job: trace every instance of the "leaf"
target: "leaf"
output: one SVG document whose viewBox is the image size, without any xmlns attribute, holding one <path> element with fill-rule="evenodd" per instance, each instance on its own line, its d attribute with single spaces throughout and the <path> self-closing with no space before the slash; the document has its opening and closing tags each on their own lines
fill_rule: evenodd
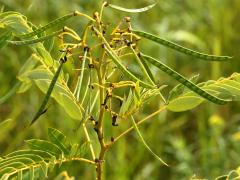
<svg viewBox="0 0 240 180">
<path fill-rule="evenodd" d="M 56 157 L 54 155 L 49 162 L 49 169 L 51 172 L 54 168 L 56 163 Z"/>
<path fill-rule="evenodd" d="M 52 128 L 48 128 L 48 136 L 52 143 L 53 142 L 55 144 L 63 151 L 65 155 L 68 155 L 69 154 L 69 150 L 67 149 L 66 142 L 66 136 L 59 131 L 59 130 Z"/>
<path fill-rule="evenodd" d="M 29 80 L 27 81 L 22 82 L 16 93 L 23 93 L 27 91 L 27 90 L 31 88 L 32 84 L 33 83 Z"/>
<path fill-rule="evenodd" d="M 201 104 L 203 101 L 203 99 L 199 97 L 195 96 L 183 96 L 185 97 L 180 97 L 173 100 L 167 105 L 167 109 L 171 111 L 178 112 L 189 110 L 194 108 Z"/>
<path fill-rule="evenodd" d="M 28 24 L 26 20 L 26 17 L 21 14 L 17 12 L 14 12 L 11 11 L 7 12 L 1 13 L 0 17 L 0 23 L 2 27 L 6 28 L 11 31 L 15 34 L 27 33 L 31 31 L 31 29 Z"/>
<path fill-rule="evenodd" d="M 125 12 L 134 13 L 138 13 L 147 11 L 154 7 L 157 3 L 153 3 L 155 4 L 152 4 L 148 6 L 142 8 L 134 9 L 129 9 L 121 7 L 116 5 L 110 4 L 109 5 L 111 8 Z"/>
<path fill-rule="evenodd" d="M 37 44 L 39 45 L 35 48 L 34 49 L 34 53 L 35 51 L 38 55 L 39 53 L 40 58 L 41 56 L 42 58 L 44 61 L 44 62 L 46 65 L 51 67 L 52 66 L 54 61 L 53 60 L 50 54 L 43 46 L 44 45 L 41 45 Z"/>
<path fill-rule="evenodd" d="M 32 31 L 31 27 L 30 27 L 26 17 L 19 13 L 15 12 L 6 12 L 0 14 L 0 17 L 2 17 L 0 20 L 0 26 L 1 26 L 8 29 L 15 35 L 23 34 L 27 34 Z M 42 43 L 38 43 L 29 47 L 42 58 L 45 64 L 45 65 L 50 66 L 52 65 L 53 61 L 51 56 L 45 49 Z"/>
<path fill-rule="evenodd" d="M 214 96 L 216 95 L 211 94 L 203 89 L 192 82 L 188 80 L 183 76 L 166 65 L 154 58 L 146 55 L 141 54 L 141 57 L 145 59 L 147 61 L 151 63 L 164 72 L 182 84 L 192 91 L 199 95 L 200 96 L 216 104 L 223 105 L 230 101 L 228 100 L 222 99 L 218 97 Z"/>
<path fill-rule="evenodd" d="M 34 180 L 34 166 L 31 166 L 29 172 L 29 180 Z"/>
<path fill-rule="evenodd" d="M 71 148 L 70 153 L 70 157 L 78 156 L 80 147 L 79 148 L 79 144 L 76 144 L 76 143 L 72 145 Z"/>
<path fill-rule="evenodd" d="M 24 81 L 29 79 L 30 78 L 26 77 L 26 73 L 30 72 L 36 65 L 38 61 L 39 57 L 35 54 L 33 53 L 27 60 L 24 64 L 19 71 L 18 76 L 17 76 L 19 80 Z"/>
<path fill-rule="evenodd" d="M 20 171 L 22 170 L 18 171 L 17 180 L 22 180 L 22 171 Z"/>
<path fill-rule="evenodd" d="M 141 97 L 140 99 L 141 94 L 140 96 L 140 90 L 139 81 L 137 81 L 135 86 L 134 89 L 133 93 L 134 95 L 134 101 L 138 108 L 140 106 L 141 102 Z"/>
<path fill-rule="evenodd" d="M 48 141 L 36 139 L 31 139 L 26 141 L 29 147 L 34 150 L 40 150 L 45 151 L 53 155 L 58 157 L 63 155 L 61 154 L 63 153 L 61 149 L 56 145 Z"/>
<path fill-rule="evenodd" d="M 12 37 L 12 32 L 11 31 L 7 31 L 1 35 L 0 38 L 0 49 L 7 45 L 9 40 L 11 40 L 13 36 Z"/>
<path fill-rule="evenodd" d="M 42 177 L 43 178 L 47 178 L 48 172 L 48 164 L 47 163 L 43 161 L 43 162 L 40 163 L 40 169 L 39 173 L 40 179 Z"/>
<path fill-rule="evenodd" d="M 21 150 L 15 151 L 11 153 L 10 153 L 7 155 L 3 157 L 8 158 L 19 156 L 32 155 L 33 158 L 34 155 L 39 156 L 43 158 L 48 160 L 52 158 L 53 155 L 47 152 L 48 151 L 44 151 L 37 149 L 39 150 Z"/>
<path fill-rule="evenodd" d="M 6 155 L 2 158 L 0 158 L 0 180 L 7 179 L 11 178 L 12 179 L 27 179 L 25 180 L 34 179 L 46 179 L 49 171 L 52 171 L 56 164 L 60 164 L 66 162 L 73 161 L 71 160 L 79 157 L 79 151 L 82 147 L 77 149 L 76 154 L 70 154 L 73 156 L 69 157 L 65 156 L 57 144 L 61 143 L 65 145 L 65 141 L 67 141 L 66 137 L 59 131 L 53 128 L 49 128 L 49 135 L 54 143 L 48 141 L 36 139 L 32 139 L 27 141 L 27 142 L 31 149 L 29 150 L 18 150 Z M 76 144 L 77 147 L 80 147 L 80 144 Z M 72 147 L 69 148 L 72 149 Z"/>
<path fill-rule="evenodd" d="M 158 160 L 165 165 L 168 166 L 168 164 L 163 161 L 157 154 L 155 154 L 147 144 L 144 139 L 142 135 L 141 136 L 141 132 L 140 132 L 136 123 L 132 115 L 131 118 L 134 128 L 136 131 L 140 139 L 140 140 L 148 151 Z"/>
<path fill-rule="evenodd" d="M 131 106 L 133 105 L 134 97 L 132 90 L 130 88 L 127 98 L 125 96 L 122 104 L 122 105 L 119 111 L 119 116 L 117 117 L 123 117 L 126 112 L 131 110 L 132 107 Z"/>
<path fill-rule="evenodd" d="M 54 37 L 51 38 L 45 41 L 44 46 L 48 52 L 51 52 L 52 51 L 54 47 L 55 39 Z"/>
<path fill-rule="evenodd" d="M 240 75 L 239 73 L 235 73 L 230 76 L 231 77 L 225 78 L 220 78 L 219 80 L 215 81 L 210 80 L 206 82 L 202 83 L 201 87 L 206 91 L 207 91 L 214 93 L 219 95 L 217 96 L 222 96 L 231 100 L 234 101 L 234 100 L 239 101 L 240 99 Z M 189 110 L 196 107 L 203 102 L 201 98 L 194 93 L 190 91 L 186 91 L 181 95 L 171 100 L 167 106 L 168 110 L 174 111 L 177 112 Z"/>
<path fill-rule="evenodd" d="M 52 91 L 51 95 L 65 110 L 68 114 L 68 115 L 74 119 L 81 119 L 82 114 L 81 111 L 81 105 L 77 104 L 72 94 L 70 94 L 69 90 L 64 86 L 61 84 L 57 82 L 54 87 L 53 91 Z M 52 79 L 53 75 L 50 74 L 50 72 L 44 69 L 37 69 L 28 73 L 28 77 L 34 80 L 39 89 L 45 93 L 46 93 L 51 81 L 50 79 Z"/>
<path fill-rule="evenodd" d="M 141 95 L 141 99 L 142 103 L 147 103 L 150 99 L 156 97 L 154 96 L 160 95 L 159 92 L 163 89 L 167 87 L 167 85 L 163 85 L 161 86 L 157 89 L 149 89 L 142 91 Z"/>
<path fill-rule="evenodd" d="M 76 103 L 77 102 L 72 101 L 72 100 L 67 94 L 63 93 L 61 93 L 60 96 L 61 99 L 60 99 L 62 107 L 64 107 L 64 109 L 69 115 L 71 117 L 74 119 L 78 119 L 78 120 L 82 118 L 82 114 L 80 109 Z"/>
</svg>

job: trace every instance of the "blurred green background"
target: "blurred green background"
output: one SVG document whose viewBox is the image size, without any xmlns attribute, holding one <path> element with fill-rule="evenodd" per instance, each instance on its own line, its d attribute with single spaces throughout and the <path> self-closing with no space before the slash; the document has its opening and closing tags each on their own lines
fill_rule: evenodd
<svg viewBox="0 0 240 180">
<path fill-rule="evenodd" d="M 171 166 L 166 168 L 153 157 L 149 153 L 138 140 L 135 133 L 130 133 L 114 145 L 107 154 L 105 165 L 105 179 L 190 179 L 194 177 L 210 179 L 226 174 L 240 165 L 240 122 L 239 103 L 235 102 L 223 107 L 205 103 L 190 111 L 178 113 L 165 112 L 144 124 L 140 129 L 151 148 Z M 115 25 L 125 16 L 131 16 L 134 27 L 156 34 L 194 49 L 208 53 L 234 56 L 232 61 L 220 63 L 214 63 L 197 60 L 149 42 L 141 43 L 141 49 L 148 54 L 162 58 L 169 66 L 188 77 L 200 73 L 200 81 L 215 80 L 221 77 L 228 77 L 234 72 L 239 72 L 240 63 L 238 57 L 240 57 L 240 0 L 169 0 L 167 1 L 159 1 L 157 5 L 149 11 L 137 14 L 130 14 L 107 8 L 104 12 L 104 21 Z M 76 124 L 52 99 L 48 112 L 42 116 L 40 121 L 30 128 L 26 128 L 26 123 L 30 121 L 39 106 L 44 95 L 34 86 L 26 92 L 14 95 L 6 101 L 0 104 L 0 122 L 9 119 L 13 120 L 12 125 L 0 130 L 0 154 L 3 155 L 25 146 L 24 139 L 35 138 L 47 138 L 47 127 L 54 127 L 62 131 L 75 142 L 84 142 L 81 129 L 77 137 L 73 129 Z M 36 25 L 43 25 L 56 18 L 77 10 L 91 15 L 100 8 L 102 2 L 95 0 L 47 0 L 43 1 L 37 0 L 26 0 L 22 1 L 12 0 L 0 0 L 0 8 L 4 11 L 17 11 L 23 14 Z M 31 53 L 29 48 L 23 47 L 7 46 L 0 50 L 0 98 L 12 89 L 17 82 L 16 76 L 19 70 Z M 63 166 L 70 174 L 78 179 L 93 179 L 95 169 L 84 164 L 67 164 Z M 153 1 L 141 0 L 137 1 L 117 0 L 112 0 L 111 3 L 129 8 L 138 8 L 153 3 Z M 154 69 L 160 83 L 170 85 L 165 89 L 166 93 L 177 83 L 164 74 Z M 78 19 L 67 22 L 68 26 L 78 30 L 87 23 Z M 158 107 L 159 103 L 157 102 L 151 105 L 153 109 Z M 150 113 L 148 109 L 141 113 L 145 116 Z M 121 132 L 124 128 L 119 126 L 117 131 Z M 61 172 L 60 168 L 56 173 Z M 96 136 L 94 142 L 97 143 Z"/>
</svg>

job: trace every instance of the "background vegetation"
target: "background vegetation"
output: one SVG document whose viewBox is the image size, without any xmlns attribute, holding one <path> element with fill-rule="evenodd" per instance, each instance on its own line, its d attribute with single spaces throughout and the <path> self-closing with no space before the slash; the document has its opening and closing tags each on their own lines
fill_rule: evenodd
<svg viewBox="0 0 240 180">
<path fill-rule="evenodd" d="M 165 112 L 154 118 L 141 126 L 141 131 L 151 148 L 167 162 L 172 166 L 166 168 L 152 157 L 137 139 L 136 133 L 131 133 L 115 144 L 106 157 L 105 174 L 106 179 L 188 179 L 196 177 L 212 179 L 224 174 L 228 174 L 232 170 L 237 168 L 240 164 L 240 124 L 239 103 L 232 102 L 225 106 L 217 106 L 206 102 L 193 110 L 179 113 Z M 234 72 L 239 72 L 240 42 L 239 30 L 240 26 L 240 0 L 210 0 L 206 1 L 200 0 L 169 0 L 159 2 L 152 10 L 138 14 L 130 14 L 107 9 L 103 18 L 110 23 L 116 23 L 124 16 L 131 16 L 134 27 L 145 30 L 202 51 L 213 54 L 225 54 L 234 56 L 233 60 L 221 63 L 216 62 L 212 63 L 201 61 L 197 61 L 193 58 L 175 52 L 148 42 L 140 44 L 146 53 L 156 57 L 161 57 L 174 69 L 188 77 L 200 73 L 200 81 L 211 79 L 215 80 L 223 76 L 228 77 Z M 47 127 L 53 127 L 62 131 L 75 142 L 84 141 L 84 139 L 76 139 L 82 132 L 74 132 L 73 127 L 77 124 L 51 99 L 49 111 L 33 126 L 26 130 L 26 126 L 39 106 L 44 95 L 35 86 L 26 92 L 13 95 L 6 101 L 0 103 L 0 122 L 12 118 L 12 123 L 0 132 L 0 155 L 25 147 L 24 139 L 37 138 L 47 139 Z M 44 1 L 34 0 L 17 1 L 13 0 L 0 0 L 2 11 L 17 11 L 25 15 L 36 25 L 43 25 L 51 20 L 76 10 L 92 15 L 101 6 L 101 1 L 89 0 L 57 0 L 48 0 Z M 0 98 L 13 89 L 17 81 L 16 77 L 19 70 L 32 52 L 25 47 L 8 46 L 0 50 Z M 60 173 L 64 167 L 72 177 L 90 179 L 94 177 L 94 169 L 84 164 L 75 166 L 66 163 L 63 167 L 56 169 L 56 174 Z M 129 1 L 111 0 L 112 3 L 126 7 L 133 8 L 145 6 L 151 2 L 146 0 L 136 1 Z M 159 71 L 158 78 L 160 83 L 170 85 L 165 91 L 167 92 L 178 83 Z M 73 20 L 66 24 L 75 29 L 81 29 L 81 25 L 85 25 L 86 21 Z M 142 116 L 146 115 L 160 104 L 152 102 L 148 109 L 144 109 Z M 124 122 L 118 127 L 119 131 L 125 127 Z"/>
</svg>

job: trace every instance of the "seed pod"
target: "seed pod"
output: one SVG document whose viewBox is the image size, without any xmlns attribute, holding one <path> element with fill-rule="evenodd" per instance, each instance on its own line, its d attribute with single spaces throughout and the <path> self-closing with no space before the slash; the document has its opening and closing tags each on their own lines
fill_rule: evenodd
<svg viewBox="0 0 240 180">
<path fill-rule="evenodd" d="M 222 61 L 227 60 L 232 58 L 233 57 L 225 56 L 219 56 L 206 54 L 198 52 L 194 50 L 190 49 L 187 48 L 170 41 L 167 40 L 145 32 L 136 30 L 132 30 L 132 32 L 138 35 L 155 42 L 159 44 L 161 44 L 175 50 L 188 55 L 201 59 L 209 61 Z"/>
</svg>

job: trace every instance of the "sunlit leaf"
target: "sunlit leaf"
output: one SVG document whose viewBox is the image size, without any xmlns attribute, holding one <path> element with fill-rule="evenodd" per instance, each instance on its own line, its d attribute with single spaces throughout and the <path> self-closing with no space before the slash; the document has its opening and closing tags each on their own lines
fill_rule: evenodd
<svg viewBox="0 0 240 180">
<path fill-rule="evenodd" d="M 62 107 L 64 107 L 65 110 L 70 116 L 71 117 L 74 119 L 77 119 L 78 120 L 82 118 L 82 114 L 81 111 L 76 102 L 72 101 L 72 97 L 71 99 L 67 94 L 63 93 L 61 93 L 60 96 L 61 99 L 60 99 Z"/>
<path fill-rule="evenodd" d="M 210 82 L 201 83 L 201 87 L 207 91 L 215 94 L 224 98 L 226 98 L 233 101 L 238 101 L 240 98 L 240 75 L 239 73 L 235 73 L 228 78 L 220 78 L 219 80 L 215 81 L 210 80 Z M 196 107 L 203 102 L 203 99 L 198 96 L 194 93 L 189 91 L 184 91 L 184 93 L 177 97 L 172 99 L 167 106 L 169 110 L 178 112 L 183 111 L 189 110 Z"/>
<path fill-rule="evenodd" d="M 51 154 L 58 156 L 62 155 L 63 152 L 61 150 L 58 146 L 48 141 L 36 139 L 31 139 L 26 141 L 30 148 L 34 150 L 40 150 L 48 152 Z"/>
<path fill-rule="evenodd" d="M 66 155 L 69 154 L 69 150 L 67 149 L 66 142 L 66 136 L 63 134 L 58 130 L 53 128 L 49 128 L 48 131 L 48 135 L 50 140 L 60 148 L 61 148 L 61 149 Z"/>
<path fill-rule="evenodd" d="M 179 112 L 189 110 L 194 108 L 201 104 L 203 101 L 203 99 L 197 96 L 185 96 L 183 97 L 179 97 L 173 100 L 167 105 L 167 109 L 175 112 Z"/>
</svg>

